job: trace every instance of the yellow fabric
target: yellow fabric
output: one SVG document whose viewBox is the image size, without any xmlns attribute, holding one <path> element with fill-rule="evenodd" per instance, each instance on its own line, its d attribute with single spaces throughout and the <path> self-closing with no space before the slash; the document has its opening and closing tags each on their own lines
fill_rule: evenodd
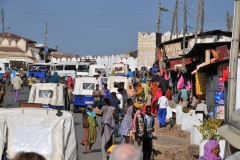
<svg viewBox="0 0 240 160">
<path fill-rule="evenodd" d="M 107 151 L 107 154 L 110 154 L 112 151 L 117 145 L 113 144 Z"/>
<path fill-rule="evenodd" d="M 32 86 L 35 82 L 36 80 L 36 78 L 28 78 L 28 85 Z"/>
<path fill-rule="evenodd" d="M 143 103 L 134 103 L 134 107 L 136 107 L 138 109 L 142 109 L 143 105 Z"/>
<path fill-rule="evenodd" d="M 146 100 L 148 96 L 149 88 L 147 84 L 146 83 L 142 83 L 142 87 L 144 88 L 144 100 Z"/>
</svg>

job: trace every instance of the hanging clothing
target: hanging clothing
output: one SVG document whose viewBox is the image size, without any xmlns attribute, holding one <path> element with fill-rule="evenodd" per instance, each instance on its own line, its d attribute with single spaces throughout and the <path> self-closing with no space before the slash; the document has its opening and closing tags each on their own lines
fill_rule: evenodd
<svg viewBox="0 0 240 160">
<path fill-rule="evenodd" d="M 182 89 L 184 86 L 184 80 L 183 76 L 181 76 L 178 81 L 177 86 L 178 90 Z"/>
</svg>

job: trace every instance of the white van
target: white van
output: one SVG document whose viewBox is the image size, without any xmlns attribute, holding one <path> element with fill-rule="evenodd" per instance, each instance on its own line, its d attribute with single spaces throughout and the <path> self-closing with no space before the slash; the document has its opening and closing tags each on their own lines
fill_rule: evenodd
<svg viewBox="0 0 240 160">
<path fill-rule="evenodd" d="M 89 76 L 91 77 L 95 75 L 96 73 L 104 77 L 106 76 L 106 66 L 102 65 L 90 65 L 89 72 Z"/>
<path fill-rule="evenodd" d="M 117 92 L 118 88 L 123 87 L 126 89 L 127 89 L 127 88 L 130 82 L 131 83 L 132 83 L 132 79 L 127 77 L 119 76 L 109 76 L 107 80 L 108 87 L 111 93 L 112 92 Z"/>
<path fill-rule="evenodd" d="M 53 69 L 51 74 L 53 75 L 55 71 L 56 72 L 57 72 L 60 77 L 72 76 L 70 77 L 75 78 L 76 74 L 76 70 L 78 65 L 77 63 L 60 63 L 58 64 L 53 64 L 52 67 Z"/>
</svg>

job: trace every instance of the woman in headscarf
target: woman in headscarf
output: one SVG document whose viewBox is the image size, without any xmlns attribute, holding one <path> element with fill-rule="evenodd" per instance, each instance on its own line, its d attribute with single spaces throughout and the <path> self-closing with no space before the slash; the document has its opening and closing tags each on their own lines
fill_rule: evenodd
<svg viewBox="0 0 240 160">
<path fill-rule="evenodd" d="M 111 147 L 111 145 L 115 143 L 113 131 L 114 131 L 115 124 L 115 120 L 113 115 L 116 113 L 116 108 L 114 107 L 109 107 L 106 114 L 103 126 L 102 125 L 102 130 L 101 134 L 102 138 L 102 144 L 101 149 L 102 147 L 102 152 L 103 160 L 107 160 L 107 155 L 106 153 L 109 147 Z"/>
<path fill-rule="evenodd" d="M 152 82 L 151 91 L 152 99 L 153 99 L 158 89 L 158 82 Z"/>
<path fill-rule="evenodd" d="M 125 115 L 121 124 L 120 131 L 123 141 L 123 142 L 127 143 L 131 143 L 132 141 L 131 137 L 132 135 L 132 130 L 131 132 L 132 127 L 133 113 L 133 106 L 131 105 L 128 109 L 126 114 Z"/>
<path fill-rule="evenodd" d="M 222 160 L 221 156 L 219 155 L 220 151 L 219 143 L 217 141 L 213 140 L 209 140 L 204 146 L 204 155 L 198 158 L 200 159 L 197 160 Z"/>
<path fill-rule="evenodd" d="M 139 82 L 138 85 L 136 95 L 137 99 L 144 99 L 145 95 L 144 97 L 144 88 L 142 86 L 142 82 Z"/>
<path fill-rule="evenodd" d="M 142 80 L 142 86 L 144 89 L 144 102 L 147 102 L 148 94 L 149 90 L 149 86 L 146 84 L 146 80 Z"/>
<path fill-rule="evenodd" d="M 50 78 L 49 82 L 52 83 L 59 83 L 60 79 L 60 77 L 59 77 L 57 72 L 55 72 L 53 76 Z"/>
<path fill-rule="evenodd" d="M 127 92 L 128 98 L 130 98 L 134 99 L 136 95 L 136 92 L 135 91 L 132 83 L 129 83 L 128 87 L 127 88 Z"/>
<path fill-rule="evenodd" d="M 96 120 L 96 113 L 94 111 L 92 106 L 87 106 L 86 113 L 87 114 L 83 113 L 83 120 L 84 134 L 84 138 L 81 144 L 85 146 L 85 150 L 83 152 L 84 154 L 87 153 L 87 147 L 89 144 L 89 148 L 88 153 L 92 153 L 92 149 L 91 151 L 92 146 L 96 141 L 97 135 L 96 128 L 97 126 L 100 131 L 100 128 Z M 88 124 L 88 128 L 87 126 Z"/>
<path fill-rule="evenodd" d="M 157 90 L 153 98 L 151 103 L 152 113 L 155 115 L 157 115 L 158 111 L 157 104 L 158 100 L 162 95 L 162 93 L 161 86 L 159 85 Z"/>
<path fill-rule="evenodd" d="M 69 76 L 68 79 L 68 85 L 67 83 L 68 90 L 68 94 L 69 102 L 71 102 L 72 104 L 73 99 L 73 95 L 72 94 L 74 86 L 74 82 L 71 76 Z"/>
</svg>

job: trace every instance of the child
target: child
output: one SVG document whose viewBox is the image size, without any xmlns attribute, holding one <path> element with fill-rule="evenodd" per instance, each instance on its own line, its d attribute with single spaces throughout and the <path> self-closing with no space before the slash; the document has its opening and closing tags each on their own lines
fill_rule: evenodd
<svg viewBox="0 0 240 160">
<path fill-rule="evenodd" d="M 36 76 L 35 84 L 36 83 L 41 83 L 41 79 L 38 78 L 40 77 Z"/>
<path fill-rule="evenodd" d="M 158 107 L 159 105 L 158 113 L 158 117 L 159 125 L 160 129 L 161 127 L 165 127 L 165 123 L 167 111 L 167 109 L 166 109 L 168 105 L 168 100 L 165 96 L 165 92 L 162 92 L 162 96 L 158 99 Z"/>
<path fill-rule="evenodd" d="M 152 140 L 153 136 L 152 132 L 154 132 L 154 117 L 151 113 L 151 106 L 146 106 L 146 113 L 144 115 L 144 130 L 143 147 L 143 160 L 149 160 L 151 159 L 152 147 Z"/>
</svg>

